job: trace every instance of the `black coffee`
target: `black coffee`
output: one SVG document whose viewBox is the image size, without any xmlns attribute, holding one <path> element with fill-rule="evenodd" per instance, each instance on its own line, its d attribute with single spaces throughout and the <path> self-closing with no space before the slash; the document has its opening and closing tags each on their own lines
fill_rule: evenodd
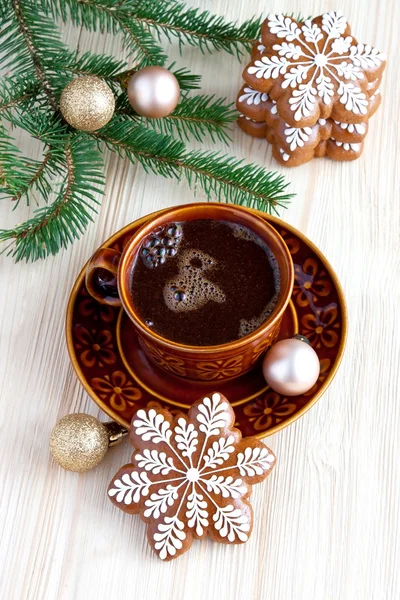
<svg viewBox="0 0 400 600">
<path fill-rule="evenodd" d="M 222 344 L 245 336 L 261 325 L 268 317 L 276 304 L 280 285 L 279 269 L 275 257 L 267 245 L 256 235 L 247 228 L 225 221 L 203 219 L 171 224 L 154 232 L 143 243 L 132 270 L 131 291 L 133 301 L 140 318 L 158 334 L 170 340 L 187 345 L 201 346 Z"/>
</svg>

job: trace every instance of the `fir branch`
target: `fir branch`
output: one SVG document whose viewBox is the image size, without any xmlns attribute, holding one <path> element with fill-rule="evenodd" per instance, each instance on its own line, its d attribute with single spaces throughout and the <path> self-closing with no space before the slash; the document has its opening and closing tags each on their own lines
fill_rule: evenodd
<svg viewBox="0 0 400 600">
<path fill-rule="evenodd" d="M 11 200 L 17 203 L 17 206 L 23 196 L 27 196 L 27 202 L 29 205 L 29 200 L 28 193 L 35 187 L 39 190 L 44 200 L 47 201 L 51 188 L 50 182 L 46 175 L 48 175 L 47 171 L 49 163 L 51 159 L 51 150 L 48 150 L 41 162 L 40 161 L 31 177 L 22 188 L 12 196 Z"/>
<path fill-rule="evenodd" d="M 0 113 L 6 113 L 7 118 L 10 118 L 8 111 L 17 106 L 36 98 L 39 92 L 40 88 L 35 76 L 32 75 L 27 77 L 23 76 L 16 76 L 12 78 L 4 77 L 0 80 Z"/>
<path fill-rule="evenodd" d="M 134 162 L 140 162 L 145 170 L 168 177 L 185 178 L 193 189 L 202 188 L 207 198 L 240 204 L 271 212 L 284 205 L 291 196 L 287 192 L 283 177 L 255 165 L 248 165 L 234 158 L 214 152 L 188 151 L 182 140 L 192 136 L 201 142 L 208 133 L 213 141 L 230 139 L 226 130 L 237 114 L 225 100 L 203 95 L 188 97 L 184 92 L 198 87 L 200 78 L 185 69 L 174 71 L 183 92 L 181 101 L 172 115 L 161 120 L 144 121 L 130 107 L 124 88 L 131 72 L 149 64 L 165 64 L 166 56 L 150 32 L 176 37 L 181 45 L 186 42 L 203 50 L 223 50 L 238 55 L 257 40 L 261 20 L 252 19 L 240 26 L 196 9 L 186 9 L 183 4 L 172 0 L 119 0 L 0 0 L 3 19 L 0 35 L 0 54 L 13 75 L 0 82 L 0 116 L 5 116 L 13 126 L 19 126 L 45 145 L 42 161 L 23 158 L 7 133 L 0 130 L 0 191 L 13 200 L 14 208 L 24 196 L 28 199 L 37 189 L 48 204 L 36 210 L 28 221 L 9 230 L 0 230 L 0 241 L 9 245 L 4 249 L 18 260 L 34 260 L 55 253 L 82 233 L 92 218 L 91 214 L 98 202 L 94 193 L 102 190 L 104 182 L 101 172 L 100 148 L 103 144 Z M 107 126 L 92 134 L 83 134 L 75 131 L 62 120 L 58 112 L 58 96 L 73 75 L 94 74 L 108 82 L 117 97 L 116 115 Z M 126 63 L 107 56 L 87 53 L 79 57 L 62 43 L 54 20 L 60 17 L 92 30 L 106 31 L 122 35 L 125 47 L 137 63 L 134 70 L 126 70 Z M 54 176 L 62 176 L 62 182 L 56 184 L 54 200 L 50 203 Z"/>
<path fill-rule="evenodd" d="M 137 0 L 132 16 L 135 20 L 144 23 L 157 32 L 158 36 L 164 34 L 170 42 L 173 36 L 178 39 L 180 47 L 186 43 L 190 45 L 199 47 L 201 51 L 214 49 L 219 51 L 223 50 L 240 58 L 243 53 L 243 49 L 250 50 L 252 44 L 256 42 L 259 36 L 262 19 L 254 17 L 238 26 L 236 22 L 227 22 L 220 16 L 213 15 L 207 11 L 201 11 L 197 8 L 187 8 L 185 4 L 171 0 L 165 0 L 161 2 L 154 2 L 150 0 Z"/>
<path fill-rule="evenodd" d="M 10 56 L 9 66 L 13 66 L 14 70 L 17 65 L 22 67 L 25 63 L 26 54 L 28 54 L 33 65 L 38 81 L 42 86 L 44 91 L 53 110 L 57 110 L 57 103 L 47 70 L 45 66 L 45 62 L 49 63 L 50 60 L 59 59 L 62 52 L 65 52 L 65 47 L 60 40 L 59 33 L 54 23 L 38 12 L 36 7 L 30 3 L 22 0 L 12 0 L 15 22 L 14 26 L 18 32 L 17 37 L 22 37 L 24 46 L 21 50 L 21 41 L 16 42 L 19 51 L 16 57 Z M 10 45 L 10 50 L 13 50 L 12 40 L 9 37 Z M 43 60 L 43 55 L 46 55 L 46 61 Z"/>
<path fill-rule="evenodd" d="M 146 125 L 155 129 L 164 134 L 170 135 L 177 134 L 179 138 L 188 140 L 192 137 L 201 142 L 209 135 L 214 143 L 218 139 L 226 143 L 231 139 L 226 129 L 237 119 L 237 111 L 232 109 L 233 105 L 232 103 L 227 104 L 225 99 L 215 98 L 214 96 L 200 95 L 191 97 L 184 98 L 170 116 L 160 119 L 150 119 L 146 120 Z"/>
<path fill-rule="evenodd" d="M 181 92 L 184 91 L 196 89 L 200 89 L 201 76 L 191 73 L 187 68 L 180 68 L 174 71 L 175 62 L 168 67 L 168 70 L 171 70 L 177 79 L 180 86 Z"/>
<path fill-rule="evenodd" d="M 230 126 L 236 119 L 238 114 L 231 103 L 226 103 L 225 99 L 204 95 L 189 97 L 185 96 L 172 114 L 160 119 L 144 119 L 134 111 L 129 102 L 126 93 L 121 93 L 116 100 L 116 114 L 140 122 L 146 127 L 151 128 L 165 135 L 172 135 L 177 134 L 180 140 L 189 140 L 193 138 L 201 142 L 209 135 L 214 143 L 218 139 L 226 143 L 231 139 L 228 130 Z"/>
<path fill-rule="evenodd" d="M 73 136 L 64 148 L 64 158 L 63 165 L 66 171 L 64 180 L 52 205 L 36 210 L 33 217 L 24 223 L 10 230 L 0 230 L 0 241 L 8 244 L 3 250 L 14 257 L 18 261 L 24 259 L 28 261 L 43 258 L 50 254 L 56 254 L 61 247 L 65 247 L 84 232 L 89 222 L 93 220 L 91 214 L 95 209 L 95 205 L 99 203 L 94 194 L 103 191 L 104 179 L 102 173 L 102 162 L 101 157 L 93 141 L 84 134 L 78 134 Z"/>
<path fill-rule="evenodd" d="M 109 0 L 40 0 L 43 11 L 51 11 L 55 18 L 60 17 L 66 22 L 69 16 L 75 25 L 82 26 L 91 31 L 109 32 L 115 34 L 122 34 L 124 45 L 130 55 L 138 64 L 140 68 L 150 65 L 164 65 L 167 59 L 166 55 L 150 33 L 148 27 L 142 22 L 130 18 L 134 4 L 129 0 L 121 2 Z"/>
<path fill-rule="evenodd" d="M 219 200 L 256 208 L 271 213 L 279 206 L 284 207 L 291 195 L 285 192 L 287 186 L 282 175 L 269 172 L 257 165 L 245 164 L 241 161 L 215 152 L 186 151 L 184 144 L 171 137 L 161 135 L 136 124 L 114 118 L 110 123 L 99 132 L 92 134 L 98 139 L 104 141 L 109 148 L 116 150 L 122 155 L 126 155 L 132 162 L 139 161 L 146 170 L 168 177 L 180 178 L 184 175 L 193 190 L 200 184 L 208 199 L 215 198 Z"/>
<path fill-rule="evenodd" d="M 34 172 L 34 167 L 31 162 L 23 158 L 18 148 L 12 142 L 12 138 L 6 131 L 2 125 L 0 125 L 0 194 L 4 197 L 12 197 L 22 194 Z"/>
<path fill-rule="evenodd" d="M 153 37 L 142 23 L 117 15 L 116 18 L 123 34 L 125 48 L 129 51 L 129 53 L 138 63 L 138 68 L 142 68 L 146 66 L 153 65 L 163 66 L 168 58 L 160 47 L 155 41 Z"/>
<path fill-rule="evenodd" d="M 135 3 L 130 0 L 116 2 L 115 0 L 39 0 L 42 10 L 47 14 L 51 14 L 55 20 L 60 18 L 66 23 L 70 18 L 75 26 L 81 26 L 90 31 L 98 31 L 116 34 L 120 30 L 116 19 L 116 15 L 124 17 L 129 15 Z"/>
<path fill-rule="evenodd" d="M 127 69 L 127 63 L 124 61 L 115 59 L 106 55 L 94 54 L 89 51 L 79 56 L 74 56 L 74 60 L 69 64 L 65 65 L 64 68 L 69 71 L 79 75 L 95 75 L 108 81 L 119 83 L 121 79 L 121 73 Z"/>
</svg>

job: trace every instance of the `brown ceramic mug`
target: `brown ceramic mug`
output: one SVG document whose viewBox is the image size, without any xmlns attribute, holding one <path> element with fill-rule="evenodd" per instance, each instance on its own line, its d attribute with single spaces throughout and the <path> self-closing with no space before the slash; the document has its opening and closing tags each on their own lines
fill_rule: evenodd
<svg viewBox="0 0 400 600">
<path fill-rule="evenodd" d="M 99 249 L 89 261 L 86 272 L 86 285 L 89 292 L 99 302 L 116 306 L 122 306 L 130 318 L 138 334 L 141 345 L 147 356 L 163 370 L 190 379 L 205 381 L 222 381 L 237 377 L 250 370 L 278 335 L 283 315 L 292 294 L 294 276 L 292 259 L 286 244 L 276 230 L 263 219 L 238 206 L 213 203 L 197 203 L 168 209 L 149 219 L 132 237 L 122 253 L 109 248 Z M 155 230 L 170 223 L 187 221 L 196 219 L 209 219 L 227 221 L 247 227 L 269 246 L 276 258 L 280 272 L 280 290 L 277 302 L 270 316 L 261 326 L 248 335 L 228 343 L 212 346 L 189 346 L 169 340 L 152 331 L 140 318 L 136 311 L 130 292 L 131 273 L 137 255 L 145 238 Z M 96 283 L 100 269 L 107 273 L 112 292 L 108 295 L 103 295 Z"/>
</svg>

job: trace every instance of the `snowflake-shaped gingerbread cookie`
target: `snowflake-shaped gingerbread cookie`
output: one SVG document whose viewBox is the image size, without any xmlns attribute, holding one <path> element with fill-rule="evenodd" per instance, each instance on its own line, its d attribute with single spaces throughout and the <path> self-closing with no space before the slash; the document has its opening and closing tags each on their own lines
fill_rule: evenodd
<svg viewBox="0 0 400 600">
<path fill-rule="evenodd" d="M 173 417 L 166 409 L 140 409 L 133 418 L 130 433 L 131 442 L 136 449 L 132 456 L 132 462 L 122 467 L 110 483 L 108 494 L 112 502 L 121 509 L 131 514 L 140 513 L 141 518 L 148 524 L 147 534 L 150 545 L 162 560 L 170 560 L 177 557 L 189 549 L 194 538 L 202 539 L 208 535 L 214 540 L 225 543 L 242 543 L 247 541 L 252 530 L 253 512 L 249 500 L 253 485 L 263 480 L 270 472 L 275 463 L 275 456 L 262 442 L 255 438 L 242 439 L 240 431 L 234 428 L 235 415 L 227 399 L 219 393 L 214 393 L 195 403 L 190 409 L 188 415 L 182 413 Z"/>
<path fill-rule="evenodd" d="M 368 119 L 370 112 L 370 99 L 368 93 L 368 85 L 380 78 L 385 67 L 386 57 L 376 49 L 369 45 L 360 43 L 350 35 L 350 26 L 340 12 L 328 12 L 314 19 L 301 23 L 288 16 L 282 15 L 269 15 L 262 27 L 262 44 L 258 45 L 250 63 L 246 68 L 243 74 L 246 83 L 259 92 L 269 94 L 272 100 L 276 101 L 279 115 L 292 127 L 301 127 L 312 126 L 321 118 L 326 119 L 330 117 L 341 122 L 359 123 Z"/>
</svg>

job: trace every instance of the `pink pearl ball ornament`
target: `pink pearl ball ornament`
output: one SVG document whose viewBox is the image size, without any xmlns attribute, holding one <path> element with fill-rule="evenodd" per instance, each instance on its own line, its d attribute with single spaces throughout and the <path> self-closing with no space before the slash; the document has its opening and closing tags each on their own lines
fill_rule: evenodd
<svg viewBox="0 0 400 600">
<path fill-rule="evenodd" d="M 269 386 L 275 391 L 286 396 L 293 396 L 300 395 L 310 390 L 317 381 L 320 371 L 320 364 L 318 356 L 314 349 L 307 342 L 294 338 L 279 341 L 272 346 L 266 354 L 264 358 L 262 368 L 264 377 Z"/>
<path fill-rule="evenodd" d="M 128 83 L 127 92 L 129 101 L 134 110 L 140 115 L 149 118 L 160 118 L 165 117 L 172 113 L 179 101 L 180 97 L 180 87 L 178 81 L 172 72 L 167 69 L 157 66 L 150 66 L 142 69 L 133 74 Z"/>
</svg>

